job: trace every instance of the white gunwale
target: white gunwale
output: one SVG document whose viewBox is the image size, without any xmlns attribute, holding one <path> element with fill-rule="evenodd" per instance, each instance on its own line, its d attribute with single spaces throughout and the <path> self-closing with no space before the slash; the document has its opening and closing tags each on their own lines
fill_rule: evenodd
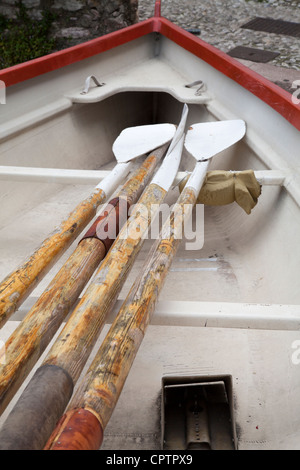
<svg viewBox="0 0 300 470">
<path fill-rule="evenodd" d="M 15 181 L 26 181 L 52 183 L 69 184 L 81 184 L 92 185 L 104 179 L 109 174 L 109 170 L 94 170 L 72 169 L 46 168 L 25 167 L 11 166 L 0 166 L 0 180 Z M 288 171 L 272 170 L 263 170 L 254 172 L 259 183 L 263 185 L 269 185 L 282 186 L 289 175 Z M 186 175 L 186 172 L 180 171 L 177 174 L 174 184 L 178 184 Z"/>
</svg>

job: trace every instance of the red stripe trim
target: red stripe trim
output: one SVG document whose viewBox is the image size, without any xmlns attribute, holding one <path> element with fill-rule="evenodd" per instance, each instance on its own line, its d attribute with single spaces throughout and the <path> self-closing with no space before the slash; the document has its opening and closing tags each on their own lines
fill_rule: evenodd
<svg viewBox="0 0 300 470">
<path fill-rule="evenodd" d="M 155 17 L 129 27 L 61 51 L 0 71 L 0 79 L 8 86 L 18 83 L 42 74 L 52 71 L 114 48 L 121 45 L 153 32 L 159 32 L 183 48 L 206 62 L 222 73 L 241 85 L 270 106 L 300 131 L 300 105 L 293 104 L 291 95 L 287 92 L 255 72 L 238 62 L 238 61 L 175 25 L 168 20 L 159 16 L 161 3 L 157 0 L 156 4 Z"/>
<path fill-rule="evenodd" d="M 196 37 L 178 27 L 165 18 L 159 18 L 159 27 L 158 32 L 191 53 L 200 58 L 228 77 L 241 85 L 270 106 L 280 114 L 300 131 L 300 104 L 297 105 L 292 102 L 292 95 L 281 88 L 226 54 Z"/>
<path fill-rule="evenodd" d="M 155 9 L 154 16 L 157 17 L 161 17 L 161 2 L 160 0 L 156 0 L 155 5 Z"/>
<path fill-rule="evenodd" d="M 0 80 L 4 81 L 7 87 L 66 66 L 114 48 L 153 32 L 153 20 L 151 19 L 145 21 L 109 34 L 63 50 L 5 69 L 0 72 Z"/>
</svg>

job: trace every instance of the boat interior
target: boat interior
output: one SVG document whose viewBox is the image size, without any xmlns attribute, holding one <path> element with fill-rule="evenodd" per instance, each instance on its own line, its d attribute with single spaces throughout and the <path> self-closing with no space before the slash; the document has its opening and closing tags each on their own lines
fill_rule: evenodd
<svg viewBox="0 0 300 470">
<path fill-rule="evenodd" d="M 178 124 L 184 102 L 189 106 L 187 128 L 194 123 L 227 119 L 244 119 L 247 129 L 245 138 L 213 158 L 210 169 L 238 171 L 251 169 L 263 176 L 262 191 L 257 204 L 249 215 L 237 204 L 202 207 L 200 222 L 194 209 L 194 239 L 183 238 L 161 293 L 155 313 L 106 431 L 102 449 L 186 449 L 165 423 L 167 412 L 164 398 L 171 384 L 208 382 L 210 377 L 230 377 L 230 402 L 233 425 L 231 446 L 241 449 L 300 449 L 300 383 L 299 366 L 292 361 L 295 341 L 299 340 L 300 311 L 299 238 L 300 228 L 299 205 L 299 164 L 296 150 L 300 133 L 272 109 L 239 85 L 169 40 L 153 33 L 112 50 L 7 88 L 7 103 L 1 110 L 0 153 L 0 275 L 2 279 L 25 260 L 82 199 L 89 195 L 97 183 L 97 177 L 106 175 L 116 163 L 112 148 L 115 138 L 127 127 L 166 122 Z M 2 342 L 10 335 L 76 247 L 76 239 L 1 330 Z M 113 318 L 142 267 L 153 241 L 148 235 L 121 291 L 119 299 L 98 340 L 95 352 L 104 337 Z M 179 182 L 193 169 L 194 161 L 184 149 L 178 175 L 166 199 L 170 207 L 179 197 Z M 4 170 L 9 167 L 39 169 L 39 177 L 29 171 L 7 175 Z M 88 92 L 82 93 L 87 76 L 97 77 L 100 87 L 91 78 Z M 3 423 L 13 405 L 14 400 L 0 418 Z M 59 179 L 60 170 L 69 170 L 63 182 Z M 140 394 L 133 393 L 138 383 Z M 58 170 L 49 175 L 47 169 Z"/>
</svg>

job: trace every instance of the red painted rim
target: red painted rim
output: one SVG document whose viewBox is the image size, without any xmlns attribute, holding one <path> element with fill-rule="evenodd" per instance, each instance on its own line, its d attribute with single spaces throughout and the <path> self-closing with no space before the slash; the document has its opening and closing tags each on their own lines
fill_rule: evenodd
<svg viewBox="0 0 300 470">
<path fill-rule="evenodd" d="M 157 0 L 155 4 L 155 17 L 120 30 L 64 50 L 33 60 L 0 71 L 0 80 L 4 81 L 6 86 L 10 86 L 74 63 L 129 42 L 153 32 L 158 32 L 201 59 L 248 90 L 270 106 L 280 114 L 295 127 L 300 131 L 300 104 L 293 103 L 292 95 L 224 53 L 182 29 L 161 16 L 161 1 Z"/>
<path fill-rule="evenodd" d="M 20 64 L 4 69 L 0 73 L 0 79 L 5 82 L 6 87 L 8 87 L 43 74 L 50 72 L 93 56 L 109 50 L 126 43 L 153 32 L 153 20 L 151 19 L 145 21 L 109 34 L 100 37 L 72 47 Z"/>
<path fill-rule="evenodd" d="M 198 38 L 178 27 L 165 18 L 159 18 L 159 27 L 158 32 L 191 53 L 200 58 L 216 69 L 242 86 L 273 108 L 300 131 L 300 104 L 297 105 L 293 103 L 291 94 L 286 91 L 259 74 L 245 66 L 233 58 Z"/>
</svg>

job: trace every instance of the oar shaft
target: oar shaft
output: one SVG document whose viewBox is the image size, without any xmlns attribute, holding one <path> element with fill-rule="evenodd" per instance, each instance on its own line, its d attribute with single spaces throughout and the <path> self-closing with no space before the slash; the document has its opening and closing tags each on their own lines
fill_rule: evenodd
<svg viewBox="0 0 300 470">
<path fill-rule="evenodd" d="M 147 261 L 129 293 L 100 348 L 68 407 L 67 411 L 52 434 L 45 449 L 56 450 L 76 450 L 86 444 L 85 450 L 95 450 L 99 448 L 99 442 L 102 442 L 103 433 L 117 402 L 137 352 L 145 334 L 165 279 L 180 242 L 178 235 L 181 231 L 185 220 L 189 218 L 197 197 L 197 192 L 190 188 L 185 188 L 178 201 L 169 219 L 164 226 L 159 240 L 154 244 L 148 257 Z M 97 416 L 99 424 L 95 429 L 94 439 L 83 443 L 86 428 L 89 421 L 93 422 Z M 77 437 L 72 441 L 69 434 L 70 422 Z"/>
<path fill-rule="evenodd" d="M 65 414 L 52 434 L 45 448 L 52 450 L 74 450 L 82 448 L 85 430 L 89 424 L 96 416 L 99 424 L 97 429 L 94 424 L 95 431 L 94 440 L 84 443 L 86 450 L 97 450 L 103 438 L 104 430 L 112 414 L 140 345 L 147 329 L 159 295 L 170 266 L 178 247 L 184 223 L 190 216 L 204 180 L 210 157 L 241 139 L 244 134 L 244 123 L 235 123 L 236 132 L 231 136 L 225 131 L 230 130 L 230 123 L 226 122 L 225 126 L 221 123 L 220 143 L 217 138 L 220 127 L 220 122 L 213 126 L 206 124 L 200 140 L 201 145 L 206 137 L 208 141 L 203 150 L 206 160 L 201 162 L 198 161 L 190 178 L 188 187 L 185 187 L 170 217 L 164 225 L 159 238 L 153 247 L 147 260 L 129 293 L 100 348 L 72 399 Z M 69 434 L 70 422 L 77 439 L 72 441 Z M 190 148 L 197 150 L 199 143 L 192 139 Z M 79 409 L 80 415 L 75 416 Z"/>
<path fill-rule="evenodd" d="M 106 318 L 113 307 L 135 259 L 139 252 L 143 243 L 143 235 L 153 219 L 167 192 L 158 186 L 150 184 L 142 196 L 129 221 L 120 232 L 109 253 L 94 276 L 92 281 L 48 354 L 45 363 L 58 366 L 66 370 L 71 377 L 76 382 L 103 326 Z M 139 216 L 138 207 L 142 208 L 144 216 Z M 141 231 L 136 229 L 140 225 Z"/>
<path fill-rule="evenodd" d="M 18 401 L 17 405 L 12 411 L 0 432 L 0 450 L 3 442 L 4 449 L 24 449 L 24 436 L 26 436 L 26 449 L 34 449 L 37 442 L 40 442 L 42 436 L 45 444 L 53 429 L 54 425 L 60 417 L 68 403 L 70 394 L 60 395 L 58 404 L 56 385 L 46 397 L 40 392 L 44 389 L 48 389 L 50 380 L 48 374 L 51 366 L 61 371 L 61 376 L 69 376 L 73 388 L 76 383 L 88 358 L 105 322 L 105 318 L 112 308 L 125 281 L 128 273 L 142 245 L 142 237 L 136 237 L 136 217 L 130 225 L 125 227 L 126 233 L 121 230 L 119 236 L 101 265 L 63 329 L 57 338 L 40 368 L 36 372 Z M 167 192 L 161 188 L 150 185 L 145 191 L 141 199 L 150 212 L 154 200 L 158 206 Z M 45 414 L 45 409 L 49 415 L 49 419 L 36 422 L 36 418 Z M 144 231 L 152 219 L 153 212 L 146 221 Z M 28 413 L 30 403 L 34 403 L 34 409 Z M 124 238 L 119 237 L 122 231 Z M 34 417 L 28 420 L 28 415 Z M 51 406 L 55 401 L 56 407 Z M 23 410 L 28 410 L 25 414 Z"/>
<path fill-rule="evenodd" d="M 0 384 L 0 411 L 2 412 L 11 397 L 41 354 L 76 301 L 79 295 L 108 250 L 113 241 L 109 238 L 98 240 L 96 231 L 89 230 L 83 239 L 27 315 L 6 343 L 5 360 L 5 365 L 2 369 Z M 111 232 L 115 232 L 115 238 L 119 230 L 118 223 L 122 218 L 124 223 L 127 219 L 128 207 L 137 200 L 153 173 L 161 155 L 150 155 L 128 180 L 120 191 L 118 197 L 111 201 L 105 208 L 92 226 L 96 229 L 104 225 L 109 225 Z M 120 206 L 123 214 L 118 213 Z"/>
<path fill-rule="evenodd" d="M 95 215 L 99 206 L 105 201 L 109 193 L 116 189 L 119 184 L 126 176 L 130 170 L 131 162 L 116 165 L 107 177 L 99 183 L 89 197 L 82 201 L 77 206 L 49 237 L 45 239 L 32 255 L 20 266 L 6 277 L 0 285 L 0 328 L 4 325 L 9 318 L 25 300 L 30 294 L 36 286 L 44 277 L 55 263 L 69 247 L 72 243 L 92 219 Z"/>
<path fill-rule="evenodd" d="M 143 243 L 143 238 L 154 217 L 158 212 L 160 206 L 171 186 L 178 171 L 183 144 L 183 137 L 175 148 L 166 158 L 171 163 L 168 177 L 164 178 L 164 188 L 151 182 L 144 192 L 128 221 L 122 229 L 106 258 L 97 272 L 78 305 L 73 312 L 42 365 L 35 374 L 25 390 L 25 395 L 35 391 L 34 384 L 37 374 L 47 367 L 54 367 L 70 378 L 74 386 L 89 356 L 103 326 L 106 316 L 113 306 L 137 255 Z M 62 415 L 56 410 L 51 409 L 52 397 L 45 403 L 41 394 L 34 401 L 37 407 L 46 408 L 53 417 L 57 413 L 57 419 Z M 42 421 L 40 426 L 35 426 L 39 433 L 46 438 L 45 443 L 49 436 L 49 427 Z M 29 434 L 29 449 L 32 441 L 31 429 L 28 430 L 28 420 L 25 419 L 24 433 Z M 13 424 L 20 421 L 12 416 L 12 437 L 20 432 L 20 428 L 13 430 Z M 186 120 L 187 110 L 185 105 L 181 123 Z M 4 436 L 7 434 L 6 422 L 2 431 Z M 42 391 L 43 383 L 47 388 L 47 376 L 45 382 L 39 383 Z M 70 399 L 67 393 L 65 399 L 65 407 Z M 180 137 L 176 132 L 174 138 L 177 142 Z M 21 395 L 18 403 L 23 400 Z M 180 126 L 180 133 L 184 132 Z M 13 439 L 10 448 L 14 445 Z M 21 404 L 20 409 L 24 408 Z"/>
<path fill-rule="evenodd" d="M 144 242 L 144 236 L 166 195 L 167 190 L 151 182 L 146 188 L 138 202 L 135 206 L 129 219 L 120 231 L 109 253 L 103 261 L 84 294 L 45 359 L 44 363 L 58 366 L 67 371 L 75 384 L 83 368 L 100 333 L 108 314 L 112 309 L 123 286 L 127 276 Z M 160 159 L 165 152 L 166 146 L 158 153 Z"/>
<path fill-rule="evenodd" d="M 5 345 L 5 362 L 1 368 L 0 387 L 0 409 L 2 413 L 54 335 L 70 309 L 77 300 L 82 290 L 105 254 L 105 248 L 102 242 L 96 239 L 88 239 L 82 241 L 57 274 L 51 283 L 30 311 L 9 338 Z"/>
<path fill-rule="evenodd" d="M 50 341 L 70 309 L 74 304 L 83 288 L 106 253 L 113 240 L 106 240 L 102 241 L 97 238 L 100 230 L 89 230 L 84 238 L 34 306 L 10 338 L 6 346 L 6 364 L 2 367 L 0 385 L 0 404 L 2 411 L 7 405 L 18 388 Z M 43 374 L 40 367 L 37 380 L 36 376 L 31 383 L 33 390 L 21 397 L 21 404 L 9 421 L 13 422 L 13 429 L 6 423 L 0 439 L 7 446 L 10 440 L 11 445 L 18 446 L 17 441 L 12 437 L 16 432 L 16 422 L 19 429 L 26 430 L 26 437 L 22 434 L 22 446 L 25 440 L 28 445 L 35 446 L 36 438 L 40 443 L 41 435 L 41 428 L 45 422 L 37 424 L 38 416 L 43 417 L 47 407 L 41 406 L 39 412 L 36 404 L 42 403 L 43 398 L 41 391 L 50 387 L 53 370 L 48 368 Z M 152 176 L 159 161 L 168 146 L 164 146 L 151 154 L 126 182 L 119 192 L 117 202 L 125 201 L 126 217 L 122 216 L 124 223 L 127 217 L 128 206 L 136 202 Z M 60 409 L 59 404 L 60 400 L 69 399 L 68 394 L 57 396 L 59 377 L 62 381 L 65 374 L 61 373 L 57 379 L 53 392 L 49 391 L 47 396 L 48 403 L 57 403 L 54 409 L 63 411 L 67 403 Z M 92 227 L 98 228 L 99 224 L 109 225 L 109 214 L 115 215 L 112 210 L 107 214 L 107 205 L 103 212 L 106 216 L 100 223 L 99 220 L 103 215 L 97 218 Z M 32 418 L 28 423 L 28 411 L 35 402 Z M 112 220 L 113 230 L 118 218 Z M 27 431 L 33 428 L 34 437 Z M 49 415 L 53 409 L 52 404 L 48 411 Z M 44 387 L 39 386 L 40 382 L 44 383 Z M 73 348 L 78 347 L 73 342 Z M 48 432 L 44 443 L 49 436 Z M 49 423 L 49 418 L 45 424 Z"/>
<path fill-rule="evenodd" d="M 92 219 L 95 215 L 98 206 L 106 200 L 106 194 L 99 188 L 94 191 L 90 196 L 79 204 L 60 225 L 52 235 L 45 239 L 38 249 L 20 266 L 3 280 L 0 286 L 0 329 L 9 318 L 17 309 L 51 268 L 57 260 L 67 249 L 84 228 Z"/>
</svg>

